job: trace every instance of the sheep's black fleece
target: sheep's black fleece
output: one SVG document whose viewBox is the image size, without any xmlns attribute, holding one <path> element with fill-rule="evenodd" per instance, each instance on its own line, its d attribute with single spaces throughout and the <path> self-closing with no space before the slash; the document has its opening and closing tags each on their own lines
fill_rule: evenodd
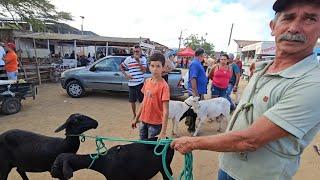
<svg viewBox="0 0 320 180">
<path fill-rule="evenodd" d="M 151 178 L 157 174 L 160 171 L 164 179 L 168 179 L 163 169 L 161 156 L 154 155 L 154 145 L 150 145 L 135 143 L 131 143 L 133 144 L 121 145 L 110 148 L 105 156 L 100 156 L 100 158 L 95 161 L 93 165 L 90 169 L 94 170 L 102 174 L 109 180 L 146 180 Z M 89 155 L 78 155 L 70 153 L 64 153 L 59 155 L 53 165 L 51 173 L 53 177 L 61 179 L 68 179 L 72 177 L 73 172 L 82 169 L 88 168 L 92 160 Z M 174 149 L 168 148 L 166 159 L 166 163 L 169 171 L 172 175 L 172 171 L 170 165 L 174 155 Z M 159 151 L 162 150 L 163 146 L 159 147 Z"/>
<path fill-rule="evenodd" d="M 16 130 L 8 130 L 0 135 L 0 180 L 6 180 L 12 168 L 16 167 L 19 174 L 24 180 L 28 179 L 26 172 L 41 172 L 50 171 L 53 163 L 55 159 L 59 154 L 68 152 L 72 153 L 76 153 L 80 145 L 79 137 L 75 136 L 66 136 L 65 138 L 51 137 L 42 135 L 27 131 L 15 129 Z M 80 134 L 90 129 L 96 128 L 98 125 L 97 121 L 87 116 L 79 114 L 72 114 L 63 125 L 60 126 L 55 132 L 61 131 L 65 129 L 67 135 L 74 134 Z"/>
</svg>

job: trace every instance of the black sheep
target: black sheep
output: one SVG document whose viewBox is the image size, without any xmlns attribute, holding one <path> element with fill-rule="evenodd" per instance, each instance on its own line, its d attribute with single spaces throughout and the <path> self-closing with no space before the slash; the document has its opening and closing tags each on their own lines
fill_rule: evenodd
<svg viewBox="0 0 320 180">
<path fill-rule="evenodd" d="M 66 121 L 65 123 L 55 130 L 55 132 L 59 132 L 65 129 L 66 133 L 66 138 L 50 137 L 22 130 L 9 130 L 0 135 L 0 180 L 6 180 L 12 168 L 17 167 L 17 171 L 24 180 L 28 179 L 26 172 L 41 172 L 50 171 L 53 163 L 55 159 L 59 154 L 68 152 L 75 153 L 79 150 L 80 142 L 79 137 L 71 136 L 67 135 L 80 134 L 90 129 L 97 128 L 99 122 L 87 116 L 79 114 L 72 114 Z"/>
<path fill-rule="evenodd" d="M 162 157 L 154 154 L 155 145 L 151 145 L 136 143 L 131 143 L 133 144 L 120 145 L 113 147 L 109 149 L 106 155 L 100 157 L 95 161 L 90 169 L 98 172 L 104 175 L 106 179 L 111 180 L 147 180 L 153 177 L 159 172 L 161 172 L 163 179 L 167 180 L 168 178 L 165 173 L 162 164 Z M 55 161 L 52 167 L 51 173 L 52 177 L 61 179 L 65 180 L 70 178 L 73 176 L 73 172 L 82 169 L 88 169 L 92 161 L 89 155 L 78 155 L 70 153 L 63 153 L 58 156 Z M 166 164 L 169 171 L 172 176 L 172 171 L 170 165 L 174 155 L 174 150 L 169 147 L 166 156 Z M 160 151 L 165 146 L 161 146 L 158 151 Z M 154 141 L 157 139 L 155 138 L 150 139 Z"/>
</svg>

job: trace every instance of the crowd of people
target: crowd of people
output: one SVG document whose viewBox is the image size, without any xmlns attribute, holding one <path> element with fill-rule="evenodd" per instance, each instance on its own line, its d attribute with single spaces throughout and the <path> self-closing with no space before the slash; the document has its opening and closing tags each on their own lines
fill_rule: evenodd
<svg viewBox="0 0 320 180">
<path fill-rule="evenodd" d="M 313 53 L 313 49 L 320 35 L 320 5 L 319 0 L 301 1 L 277 0 L 273 7 L 276 13 L 275 17 L 269 25 L 276 42 L 276 58 L 272 61 L 264 61 L 255 63 L 251 69 L 251 78 L 237 107 L 231 102 L 231 109 L 235 110 L 232 117 L 229 121 L 226 132 L 218 135 L 195 137 L 183 137 L 175 139 L 170 146 L 183 154 L 195 150 L 207 150 L 221 152 L 219 163 L 218 180 L 251 179 L 292 179 L 299 166 L 300 157 L 306 147 L 312 140 L 320 128 L 319 118 L 320 114 L 317 110 L 320 100 L 317 92 L 320 85 L 320 65 Z M 167 74 L 166 68 L 170 69 L 171 65 L 167 66 L 164 56 L 160 53 L 154 53 L 150 58 L 150 69 L 152 77 L 144 81 L 142 77 L 147 68 L 146 59 L 141 56 L 141 47 L 135 47 L 134 55 L 127 58 L 120 68 L 129 81 L 129 100 L 132 105 L 133 117 L 131 127 L 136 128 L 138 122 L 142 122 L 139 127 L 140 139 L 146 139 L 156 136 L 160 138 L 166 137 L 167 121 L 168 115 L 169 87 L 162 76 Z M 199 96 L 201 100 L 207 92 L 208 79 L 212 80 L 211 91 L 212 97 L 224 97 L 229 99 L 231 92 L 237 91 L 242 67 L 241 61 L 232 55 L 222 54 L 219 59 L 211 64 L 204 64 L 205 54 L 204 49 L 198 48 L 188 67 L 188 89 L 192 90 L 194 95 Z M 137 114 L 135 102 L 140 101 L 141 105 Z M 129 75 L 123 70 L 129 67 Z"/>
<path fill-rule="evenodd" d="M 168 103 L 170 96 L 168 83 L 168 73 L 177 67 L 174 53 L 169 55 L 166 59 L 161 52 L 154 52 L 149 58 L 149 67 L 147 64 L 147 59 L 142 54 L 141 47 L 137 45 L 134 48 L 134 54 L 128 57 L 121 63 L 119 68 L 120 70 L 128 80 L 129 92 L 129 99 L 133 116 L 132 119 L 132 127 L 135 128 L 137 123 L 141 121 L 140 128 L 140 138 L 144 140 L 159 135 L 164 138 L 166 130 L 168 111 Z M 195 56 L 190 63 L 188 67 L 189 71 L 188 72 L 188 88 L 193 90 L 192 91 L 202 99 L 207 92 L 208 78 L 212 79 L 212 97 L 223 97 L 228 99 L 232 104 L 230 108 L 234 111 L 235 107 L 230 97 L 231 92 L 237 90 L 240 76 L 240 71 L 238 66 L 233 60 L 233 56 L 224 54 L 221 57 L 216 63 L 213 62 L 207 65 L 209 73 L 206 73 L 205 69 L 205 65 L 203 62 L 206 56 L 203 48 L 200 48 L 195 51 Z M 153 76 L 149 79 L 144 80 L 144 74 L 147 70 L 148 68 Z M 137 102 L 141 104 L 139 109 L 137 112 Z M 186 121 L 190 121 L 192 117 L 188 117 Z M 223 87 L 219 85 L 222 83 Z"/>
<path fill-rule="evenodd" d="M 320 65 L 313 50 L 320 36 L 320 0 L 277 0 L 273 6 L 275 17 L 270 23 L 271 34 L 275 37 L 276 47 L 276 53 L 274 61 L 264 61 L 255 63 L 254 72 L 242 95 L 241 99 L 228 124 L 226 132 L 218 135 L 195 137 L 183 137 L 175 139 L 170 146 L 183 154 L 196 150 L 206 150 L 220 152 L 219 163 L 218 180 L 251 179 L 283 179 L 287 180 L 292 179 L 299 167 L 301 155 L 317 134 L 320 128 L 320 112 L 318 108 L 320 100 L 318 93 L 320 86 Z M 203 73 L 190 77 L 195 79 L 191 87 L 198 91 L 199 96 L 202 92 L 196 87 L 204 83 L 197 80 Z M 226 56 L 221 57 L 219 66 L 221 77 L 228 68 L 225 62 Z M 193 61 L 201 61 L 201 57 L 196 57 Z M 229 77 L 231 73 L 226 73 L 225 77 Z M 222 83 L 225 90 L 226 85 Z"/>
<path fill-rule="evenodd" d="M 231 54 L 222 54 L 217 61 L 209 58 L 205 61 L 206 57 L 204 48 L 198 48 L 195 52 L 195 56 L 191 59 L 187 59 L 183 66 L 188 65 L 188 88 L 194 95 L 204 99 L 204 95 L 208 93 L 208 84 L 211 79 L 211 98 L 222 97 L 228 99 L 233 113 L 225 132 L 218 135 L 195 137 L 181 137 L 173 140 L 171 147 L 183 154 L 196 150 L 206 150 L 220 152 L 219 163 L 218 180 L 251 179 L 281 179 L 288 180 L 292 178 L 298 170 L 301 156 L 304 150 L 312 141 L 320 129 L 320 113 L 318 109 L 320 98 L 318 91 L 320 87 L 320 65 L 313 50 L 320 36 L 320 0 L 276 0 L 273 6 L 275 17 L 270 23 L 271 34 L 275 37 L 276 48 L 275 59 L 271 61 L 263 61 L 254 63 L 251 68 L 250 80 L 242 95 L 240 102 L 236 105 L 230 98 L 231 92 L 237 92 L 242 70 L 241 60 Z M 147 59 L 143 56 L 141 46 L 134 46 L 133 55 L 126 58 L 120 65 L 120 70 L 128 80 L 130 102 L 133 116 L 131 120 L 131 127 L 135 129 L 140 122 L 139 131 L 140 139 L 145 140 L 157 136 L 161 139 L 167 137 L 167 130 L 170 94 L 167 74 L 175 68 L 174 56 L 170 55 L 167 60 L 161 52 L 155 51 L 149 58 L 149 63 L 147 67 Z M 14 43 L 7 43 L 0 51 L 0 64 L 4 65 L 8 78 L 16 81 L 18 64 Z M 143 77 L 148 68 L 151 73 L 151 77 L 147 79 Z M 136 102 L 141 102 L 138 112 Z"/>
<path fill-rule="evenodd" d="M 17 80 L 18 78 L 18 59 L 17 55 L 15 51 L 16 47 L 14 43 L 7 43 L 5 44 L 1 43 L 0 46 L 0 67 L 4 67 L 5 72 L 7 76 L 8 77 L 3 79 L 13 80 Z"/>
<path fill-rule="evenodd" d="M 188 76 L 188 81 L 189 83 L 188 88 L 193 90 L 195 92 L 201 91 L 201 95 L 207 94 L 207 84 L 209 79 L 212 82 L 211 87 L 211 98 L 222 97 L 228 99 L 230 103 L 230 107 L 231 111 L 235 110 L 236 104 L 232 100 L 230 96 L 232 92 L 237 92 L 241 74 L 242 64 L 241 60 L 238 58 L 234 59 L 234 55 L 232 54 L 226 55 L 228 54 L 221 54 L 219 59 L 215 62 L 213 59 L 209 60 L 205 54 L 204 50 L 201 48 L 196 50 L 195 57 L 191 62 L 189 66 Z M 197 84 L 197 87 L 191 84 Z"/>
<path fill-rule="evenodd" d="M 96 60 L 96 59 L 95 55 L 91 55 L 91 53 L 87 53 L 89 54 L 87 56 L 83 55 L 74 54 L 76 53 L 73 50 L 72 53 L 69 55 L 67 52 L 64 56 L 64 59 L 76 59 L 77 61 L 78 66 L 87 66 L 95 62 Z M 99 53 L 98 54 L 98 59 L 105 57 L 103 54 Z"/>
</svg>

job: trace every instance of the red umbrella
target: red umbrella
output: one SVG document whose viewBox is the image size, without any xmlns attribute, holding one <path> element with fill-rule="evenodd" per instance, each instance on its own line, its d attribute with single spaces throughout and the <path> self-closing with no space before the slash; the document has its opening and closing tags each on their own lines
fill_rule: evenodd
<svg viewBox="0 0 320 180">
<path fill-rule="evenodd" d="M 195 51 L 194 51 L 190 48 L 188 47 L 184 49 L 184 50 L 177 53 L 178 56 L 194 56 L 195 55 Z"/>
</svg>

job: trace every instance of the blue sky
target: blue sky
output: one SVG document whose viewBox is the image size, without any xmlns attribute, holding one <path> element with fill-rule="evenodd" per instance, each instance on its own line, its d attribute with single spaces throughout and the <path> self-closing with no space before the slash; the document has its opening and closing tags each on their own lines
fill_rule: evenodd
<svg viewBox="0 0 320 180">
<path fill-rule="evenodd" d="M 57 6 L 59 10 L 71 12 L 74 17 L 74 21 L 67 23 L 79 29 L 81 25 L 81 20 L 80 16 L 85 16 L 84 23 L 84 29 L 93 31 L 104 36 L 131 37 L 146 37 L 170 47 L 177 47 L 179 42 L 178 37 L 181 31 L 184 38 L 191 34 L 196 34 L 204 36 L 207 40 L 215 45 L 217 51 L 226 50 L 230 52 L 235 51 L 236 46 L 234 42 L 228 47 L 227 45 L 231 24 L 234 23 L 234 29 L 232 39 L 259 40 L 272 40 L 268 26 L 269 22 L 273 17 L 272 5 L 275 0 L 177 0 L 138 0 L 134 1 L 126 0 L 92 0 L 88 1 L 82 0 L 51 0 L 51 2 Z"/>
</svg>

